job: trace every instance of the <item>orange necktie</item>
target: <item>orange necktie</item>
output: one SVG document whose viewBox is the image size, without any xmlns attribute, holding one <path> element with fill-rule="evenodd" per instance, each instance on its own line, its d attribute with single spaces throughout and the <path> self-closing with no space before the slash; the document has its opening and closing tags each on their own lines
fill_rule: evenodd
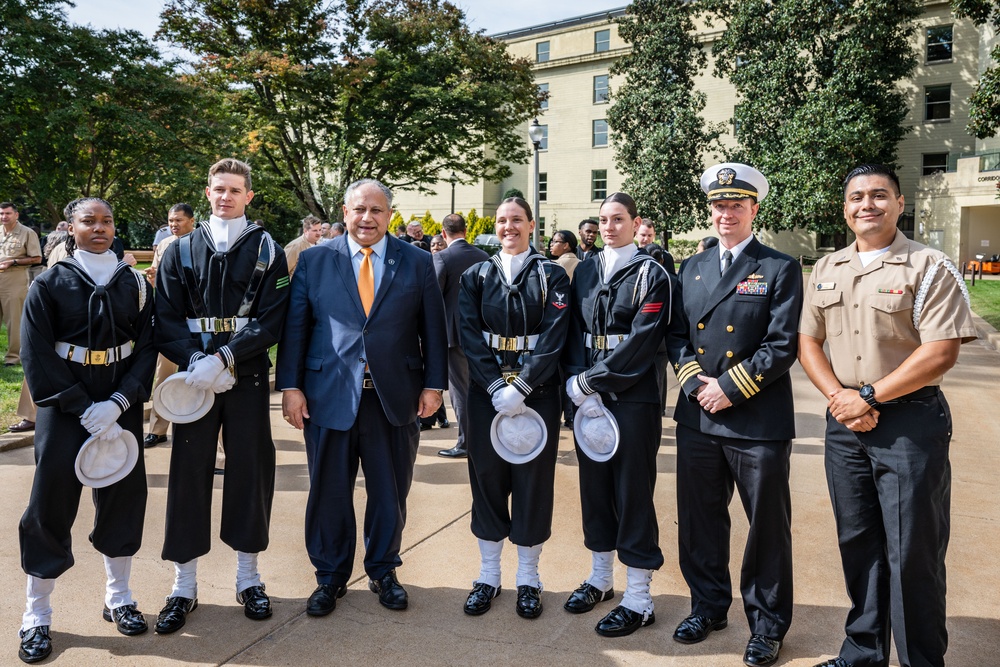
<svg viewBox="0 0 1000 667">
<path fill-rule="evenodd" d="M 358 286 L 359 294 L 366 316 L 370 313 L 370 310 L 374 300 L 374 271 L 371 256 L 373 249 L 369 247 L 365 247 L 360 250 L 364 255 L 360 269 L 358 280 Z"/>
</svg>

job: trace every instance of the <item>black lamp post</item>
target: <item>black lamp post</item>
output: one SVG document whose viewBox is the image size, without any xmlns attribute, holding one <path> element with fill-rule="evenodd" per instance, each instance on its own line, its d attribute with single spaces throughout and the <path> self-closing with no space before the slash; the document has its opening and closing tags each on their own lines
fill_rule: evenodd
<svg viewBox="0 0 1000 667">
<path fill-rule="evenodd" d="M 455 212 L 455 188 L 458 178 L 453 170 L 448 179 L 451 185 L 451 213 L 454 214 Z"/>
<path fill-rule="evenodd" d="M 540 231 L 539 212 L 540 201 L 539 192 L 539 158 L 540 144 L 544 136 L 544 132 L 536 117 L 529 126 L 528 135 L 534 147 L 534 214 L 536 223 L 533 235 L 533 244 L 536 250 L 538 250 L 539 238 Z"/>
</svg>

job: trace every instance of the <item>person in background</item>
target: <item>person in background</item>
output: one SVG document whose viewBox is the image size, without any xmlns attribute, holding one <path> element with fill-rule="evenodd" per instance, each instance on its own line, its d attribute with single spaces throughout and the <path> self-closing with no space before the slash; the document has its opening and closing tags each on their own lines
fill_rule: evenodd
<svg viewBox="0 0 1000 667">
<path fill-rule="evenodd" d="M 300 253 L 304 250 L 312 247 L 316 245 L 322 237 L 322 221 L 314 215 L 308 215 L 302 221 L 302 235 L 293 240 L 285 246 L 285 256 L 288 263 L 289 271 L 290 276 L 294 275 L 294 271 L 297 264 Z"/>
<path fill-rule="evenodd" d="M 717 247 L 719 240 L 717 237 L 711 236 L 702 238 L 699 242 L 696 250 L 696 254 L 712 248 Z"/>
<path fill-rule="evenodd" d="M 430 248 L 432 253 L 435 254 L 447 248 L 447 243 L 442 235 L 438 234 L 433 236 L 430 241 Z"/>
<path fill-rule="evenodd" d="M 550 241 L 549 246 L 550 255 L 566 272 L 569 278 L 572 280 L 574 270 L 581 260 L 576 255 L 577 247 L 577 240 L 575 235 L 571 231 L 561 230 L 554 233 Z"/>
<path fill-rule="evenodd" d="M 406 228 L 407 237 L 411 240 L 408 242 L 429 252 L 430 248 L 428 240 L 425 236 L 421 223 L 418 221 L 411 221 Z"/>
<path fill-rule="evenodd" d="M 0 202 L 0 317 L 6 326 L 8 337 L 8 346 L 3 362 L 5 366 L 14 366 L 20 363 L 20 326 L 22 313 L 29 284 L 28 267 L 42 263 L 42 254 L 37 234 L 28 227 L 19 222 L 19 211 L 12 202 Z"/>
<path fill-rule="evenodd" d="M 597 240 L 599 227 L 597 222 L 589 218 L 581 221 L 578 226 L 579 238 L 579 243 L 576 252 L 577 257 L 581 260 L 592 258 L 602 251 L 602 248 L 595 245 Z"/>
</svg>

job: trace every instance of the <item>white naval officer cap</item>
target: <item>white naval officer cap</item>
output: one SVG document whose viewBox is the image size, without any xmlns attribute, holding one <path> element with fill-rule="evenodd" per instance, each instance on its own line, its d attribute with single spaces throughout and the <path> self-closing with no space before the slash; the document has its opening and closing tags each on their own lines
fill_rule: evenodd
<svg viewBox="0 0 1000 667">
<path fill-rule="evenodd" d="M 769 191 L 769 184 L 765 176 L 757 169 L 741 163 L 721 163 L 708 168 L 703 173 L 700 180 L 702 189 L 708 196 L 708 201 L 743 199 L 749 197 L 755 198 L 758 203 L 764 199 Z"/>
</svg>

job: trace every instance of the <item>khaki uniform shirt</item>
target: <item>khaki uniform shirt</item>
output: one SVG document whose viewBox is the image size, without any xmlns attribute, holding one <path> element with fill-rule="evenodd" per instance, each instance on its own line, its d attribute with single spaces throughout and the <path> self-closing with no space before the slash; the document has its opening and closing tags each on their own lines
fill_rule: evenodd
<svg viewBox="0 0 1000 667">
<path fill-rule="evenodd" d="M 18 259 L 30 257 L 41 257 L 42 253 L 38 237 L 34 231 L 18 222 L 13 227 L 9 234 L 0 225 L 0 261 L 5 261 L 9 259 Z M 27 267 L 22 262 L 20 266 L 13 266 L 7 271 L 17 271 L 26 270 Z"/>
<path fill-rule="evenodd" d="M 304 236 L 300 236 L 285 246 L 285 254 L 288 265 L 289 276 L 291 277 L 297 264 L 299 254 L 306 249 L 314 246 L 308 242 Z"/>
<path fill-rule="evenodd" d="M 958 338 L 964 343 L 977 337 L 962 280 L 950 271 L 954 266 L 943 253 L 910 240 L 898 231 L 888 251 L 878 257 L 866 267 L 862 267 L 855 244 L 822 258 L 812 272 L 800 321 L 799 332 L 828 343 L 832 368 L 840 383 L 847 388 L 875 382 L 892 372 L 923 343 Z M 925 286 L 925 277 L 936 267 L 933 277 Z M 914 311 L 919 312 L 919 324 L 914 326 Z M 942 380 L 939 376 L 927 385 L 937 385 Z M 926 289 L 921 300 L 922 284 Z"/>
<path fill-rule="evenodd" d="M 162 260 L 163 255 L 170 244 L 177 240 L 179 237 L 172 234 L 161 240 L 154 250 L 154 254 L 151 265 L 152 268 L 158 268 L 159 264 Z"/>
</svg>

